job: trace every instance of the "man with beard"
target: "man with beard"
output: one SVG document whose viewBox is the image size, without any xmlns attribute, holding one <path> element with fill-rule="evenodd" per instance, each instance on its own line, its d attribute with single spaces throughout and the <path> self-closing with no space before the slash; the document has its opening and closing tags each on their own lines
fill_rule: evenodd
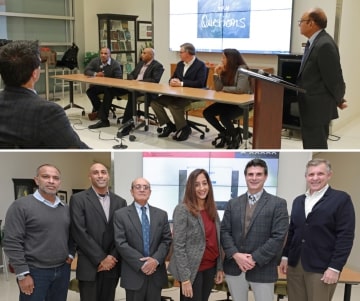
<svg viewBox="0 0 360 301">
<path fill-rule="evenodd" d="M 114 237 L 113 216 L 116 210 L 126 206 L 126 200 L 109 191 L 109 183 L 110 177 L 107 169 L 103 164 L 95 163 L 90 168 L 89 177 L 92 187 L 84 191 L 72 195 L 70 201 L 71 229 L 71 233 L 76 243 L 78 258 L 76 276 L 79 281 L 80 299 L 88 301 L 114 301 L 116 288 L 120 274 L 120 259 L 115 247 Z"/>
<path fill-rule="evenodd" d="M 9 208 L 6 215 L 5 233 L 3 244 L 5 252 L 15 271 L 20 292 L 19 301 L 41 300 L 48 301 L 66 301 L 70 276 L 70 266 L 75 252 L 72 242 L 69 238 L 70 226 L 69 207 L 59 199 L 56 194 L 60 187 L 61 181 L 60 170 L 51 164 L 45 164 L 38 167 L 34 179 L 39 188 L 34 193 L 20 198 L 13 202 Z"/>
</svg>

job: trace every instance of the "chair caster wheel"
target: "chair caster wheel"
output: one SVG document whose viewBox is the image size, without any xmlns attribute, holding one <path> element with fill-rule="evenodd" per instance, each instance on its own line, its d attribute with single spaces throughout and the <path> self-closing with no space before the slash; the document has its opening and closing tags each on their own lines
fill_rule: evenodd
<svg viewBox="0 0 360 301">
<path fill-rule="evenodd" d="M 157 128 L 157 133 L 160 133 L 158 134 L 162 133 L 163 129 L 160 127 Z"/>
<path fill-rule="evenodd" d="M 204 133 L 203 135 L 202 133 L 200 136 L 200 140 L 201 138 L 203 140 L 205 137 Z"/>
<path fill-rule="evenodd" d="M 132 142 L 136 140 L 136 136 L 132 135 L 130 135 L 129 138 L 130 141 Z"/>
<path fill-rule="evenodd" d="M 145 125 L 144 130 L 147 131 L 149 130 L 149 126 L 147 125 Z"/>
<path fill-rule="evenodd" d="M 85 116 L 85 111 L 82 111 L 82 116 Z"/>
<path fill-rule="evenodd" d="M 205 128 L 205 132 L 207 133 L 211 130 L 209 128 Z"/>
</svg>

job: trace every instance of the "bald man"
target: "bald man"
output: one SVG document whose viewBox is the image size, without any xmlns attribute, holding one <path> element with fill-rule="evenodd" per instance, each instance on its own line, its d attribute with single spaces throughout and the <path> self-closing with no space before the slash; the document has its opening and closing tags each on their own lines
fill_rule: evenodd
<svg viewBox="0 0 360 301">
<path fill-rule="evenodd" d="M 134 199 L 133 203 L 127 207 L 119 210 L 115 213 L 114 220 L 114 225 L 116 248 L 123 259 L 120 286 L 126 289 L 126 301 L 137 301 L 160 300 L 162 287 L 166 285 L 167 281 L 167 274 L 165 261 L 172 239 L 167 213 L 160 209 L 147 204 L 151 194 L 151 187 L 149 182 L 143 178 L 137 178 L 131 184 L 131 193 Z M 143 228 L 146 224 L 148 227 L 147 231 Z M 148 236 L 148 240 L 143 238 Z"/>
<path fill-rule="evenodd" d="M 345 83 L 343 78 L 339 52 L 338 48 L 332 37 L 325 30 L 327 23 L 327 18 L 325 12 L 319 8 L 312 8 L 303 14 L 301 18 L 298 22 L 301 34 L 308 38 L 308 51 L 305 51 L 298 75 L 297 81 L 298 85 L 306 90 L 306 93 L 300 94 L 298 99 L 301 122 L 302 137 L 304 149 L 328 149 L 327 141 L 329 133 L 329 128 L 331 120 L 338 118 L 338 113 L 337 108 L 342 109 L 346 107 L 344 98 L 345 90 Z"/>
<path fill-rule="evenodd" d="M 109 184 L 110 178 L 108 170 L 105 165 L 98 163 L 94 163 L 90 168 L 88 176 L 91 183 L 91 187 L 84 191 L 72 195 L 70 201 L 71 229 L 71 233 L 76 243 L 77 247 L 78 260 L 76 272 L 76 277 L 79 281 L 80 299 L 88 301 L 114 301 L 116 288 L 119 280 L 120 272 L 120 257 L 115 247 L 114 238 L 113 216 L 115 211 L 128 205 L 124 199 L 109 191 Z"/>
<path fill-rule="evenodd" d="M 141 59 L 132 72 L 128 74 L 127 79 L 131 80 L 135 80 L 147 82 L 159 83 L 164 70 L 164 68 L 161 63 L 154 59 L 155 54 L 154 49 L 150 48 L 145 48 L 141 54 Z M 136 94 L 130 93 L 123 117 L 122 122 L 123 124 L 132 119 L 133 114 L 132 105 L 134 100 L 133 98 L 135 94 L 135 99 L 142 95 L 139 91 L 134 93 Z M 124 128 L 121 132 L 123 136 L 128 135 L 132 128 L 131 126 Z M 148 94 L 148 105 L 154 99 L 159 96 L 156 94 Z"/>
</svg>

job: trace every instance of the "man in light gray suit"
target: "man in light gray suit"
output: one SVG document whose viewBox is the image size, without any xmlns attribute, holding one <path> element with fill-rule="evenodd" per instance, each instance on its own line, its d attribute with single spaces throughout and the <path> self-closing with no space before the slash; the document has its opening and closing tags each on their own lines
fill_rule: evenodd
<svg viewBox="0 0 360 301">
<path fill-rule="evenodd" d="M 224 266 L 225 277 L 233 300 L 238 301 L 247 301 L 249 286 L 251 286 L 256 301 L 273 301 L 274 295 L 274 284 L 278 278 L 277 266 L 280 261 L 282 249 L 288 228 L 288 214 L 286 201 L 268 193 L 264 190 L 264 184 L 267 178 L 268 170 L 266 162 L 261 159 L 253 159 L 247 163 L 244 172 L 248 189 L 246 193 L 228 202 L 221 225 L 221 242 L 225 253 Z"/>
<path fill-rule="evenodd" d="M 76 272 L 76 276 L 79 281 L 80 299 L 88 301 L 114 301 L 116 288 L 119 280 L 120 272 L 120 257 L 115 247 L 114 236 L 113 216 L 116 210 L 126 206 L 126 201 L 122 198 L 109 191 L 109 183 L 110 177 L 107 169 L 103 164 L 95 163 L 90 167 L 89 176 L 92 186 L 91 188 L 75 194 L 71 196 L 70 203 L 71 225 L 71 233 L 76 243 L 77 247 L 78 259 Z"/>
<path fill-rule="evenodd" d="M 116 247 L 122 258 L 121 275 L 122 274 L 120 286 L 126 289 L 126 301 L 161 301 L 161 288 L 167 284 L 167 274 L 165 262 L 172 239 L 167 213 L 160 209 L 149 205 L 148 202 L 151 192 L 150 182 L 143 178 L 133 180 L 130 191 L 135 201 L 130 206 L 121 209 L 116 212 L 114 218 L 114 226 Z M 147 235 L 142 227 L 146 224 L 150 224 Z M 148 245 L 144 244 L 146 236 L 150 236 L 149 238 Z"/>
</svg>

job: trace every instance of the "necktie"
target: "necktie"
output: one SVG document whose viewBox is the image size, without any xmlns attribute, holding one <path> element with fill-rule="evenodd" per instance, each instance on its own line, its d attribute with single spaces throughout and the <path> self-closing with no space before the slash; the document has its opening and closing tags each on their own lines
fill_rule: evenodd
<svg viewBox="0 0 360 301">
<path fill-rule="evenodd" d="M 144 255 L 145 257 L 149 256 L 149 250 L 150 232 L 150 226 L 148 218 L 146 214 L 146 207 L 142 206 L 144 207 L 141 207 L 142 213 L 141 220 L 142 218 L 142 227 L 143 241 Z"/>
<path fill-rule="evenodd" d="M 308 55 L 310 46 L 310 42 L 308 40 L 305 46 L 304 53 L 302 58 L 300 70 L 301 70 L 301 68 L 306 60 Z"/>
<path fill-rule="evenodd" d="M 248 201 L 250 206 L 254 205 L 256 203 L 256 199 L 254 195 L 249 195 L 248 197 Z"/>
</svg>

